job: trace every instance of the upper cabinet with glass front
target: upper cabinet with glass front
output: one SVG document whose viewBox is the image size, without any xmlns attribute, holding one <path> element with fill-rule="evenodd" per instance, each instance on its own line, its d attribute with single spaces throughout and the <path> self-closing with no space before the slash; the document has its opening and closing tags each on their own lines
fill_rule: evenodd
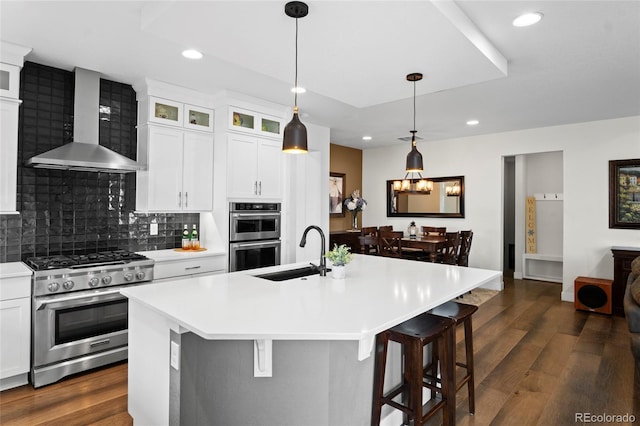
<svg viewBox="0 0 640 426">
<path fill-rule="evenodd" d="M 213 131 L 213 110 L 205 108 L 150 96 L 149 99 L 149 122 L 157 123 L 196 130 L 211 132 Z"/>
<path fill-rule="evenodd" d="M 256 112 L 236 107 L 230 106 L 229 111 L 228 128 L 232 130 L 241 132 L 257 134 L 262 136 L 278 138 L 282 136 L 284 128 L 282 119 Z"/>
<path fill-rule="evenodd" d="M 196 106 L 185 104 L 184 119 L 184 127 L 196 130 L 213 131 L 213 111 L 208 109 Z"/>
</svg>

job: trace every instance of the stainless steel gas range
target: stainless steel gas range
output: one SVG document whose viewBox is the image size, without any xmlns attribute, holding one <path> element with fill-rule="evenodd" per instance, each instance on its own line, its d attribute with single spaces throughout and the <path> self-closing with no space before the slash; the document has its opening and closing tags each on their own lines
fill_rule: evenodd
<svg viewBox="0 0 640 426">
<path fill-rule="evenodd" d="M 128 338 L 128 300 L 118 292 L 122 287 L 147 283 L 153 279 L 154 261 L 136 253 L 119 250 L 115 250 L 83 255 L 52 256 L 28 258 L 25 263 L 34 271 L 32 278 L 32 356 L 31 381 L 35 388 L 57 381 L 65 376 L 126 359 Z"/>
</svg>

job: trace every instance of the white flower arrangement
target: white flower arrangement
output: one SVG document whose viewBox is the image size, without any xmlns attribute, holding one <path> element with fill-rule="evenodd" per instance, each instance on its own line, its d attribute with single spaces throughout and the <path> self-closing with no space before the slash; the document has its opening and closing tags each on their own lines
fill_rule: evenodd
<svg viewBox="0 0 640 426">
<path fill-rule="evenodd" d="M 344 200 L 344 205 L 349 211 L 356 212 L 362 211 L 366 208 L 367 204 L 366 200 L 360 197 L 360 193 L 359 190 L 355 190 L 350 196 Z"/>
</svg>

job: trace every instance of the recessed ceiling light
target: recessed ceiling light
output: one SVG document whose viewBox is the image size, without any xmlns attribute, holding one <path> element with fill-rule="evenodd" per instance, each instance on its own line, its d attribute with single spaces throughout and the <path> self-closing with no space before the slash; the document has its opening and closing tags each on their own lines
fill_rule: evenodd
<svg viewBox="0 0 640 426">
<path fill-rule="evenodd" d="M 517 27 L 524 27 L 532 25 L 538 23 L 542 18 L 544 14 L 537 12 L 532 13 L 526 13 L 519 16 L 513 20 L 512 24 Z"/>
<path fill-rule="evenodd" d="M 306 91 L 307 90 L 303 87 L 297 86 L 299 87 L 293 87 L 291 90 L 292 93 L 305 93 Z"/>
<path fill-rule="evenodd" d="M 200 59 L 204 56 L 203 55 L 202 53 L 196 50 L 193 49 L 183 50 L 182 54 L 185 58 L 192 59 Z"/>
<path fill-rule="evenodd" d="M 467 125 L 472 126 L 479 124 L 479 121 L 474 119 L 475 120 L 468 120 L 466 123 Z"/>
<path fill-rule="evenodd" d="M 363 135 L 362 140 L 367 141 L 373 140 L 372 139 L 372 137 L 370 136 L 364 136 Z"/>
</svg>

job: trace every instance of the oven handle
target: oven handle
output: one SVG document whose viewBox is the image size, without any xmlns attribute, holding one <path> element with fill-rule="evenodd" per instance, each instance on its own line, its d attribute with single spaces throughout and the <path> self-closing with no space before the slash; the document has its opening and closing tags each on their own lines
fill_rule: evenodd
<svg viewBox="0 0 640 426">
<path fill-rule="evenodd" d="M 91 298 L 100 297 L 102 302 L 105 296 L 119 296 L 117 297 L 108 297 L 107 300 L 122 298 L 126 297 L 120 294 L 120 286 L 117 289 L 101 291 L 102 292 L 93 293 L 89 295 L 85 294 L 78 294 L 66 297 L 57 297 L 37 298 L 35 302 L 35 309 L 40 310 L 46 307 L 47 305 L 56 303 L 62 303 L 70 301 Z"/>
<path fill-rule="evenodd" d="M 252 243 L 237 242 L 230 244 L 235 246 L 236 247 L 240 247 L 244 248 L 246 247 L 263 246 L 275 245 L 280 244 L 280 240 L 263 240 L 265 241 L 260 241 Z"/>
<path fill-rule="evenodd" d="M 232 213 L 231 216 L 233 218 L 240 218 L 261 217 L 267 217 L 280 218 L 282 214 L 271 211 L 273 212 L 263 212 L 241 213 Z"/>
</svg>

